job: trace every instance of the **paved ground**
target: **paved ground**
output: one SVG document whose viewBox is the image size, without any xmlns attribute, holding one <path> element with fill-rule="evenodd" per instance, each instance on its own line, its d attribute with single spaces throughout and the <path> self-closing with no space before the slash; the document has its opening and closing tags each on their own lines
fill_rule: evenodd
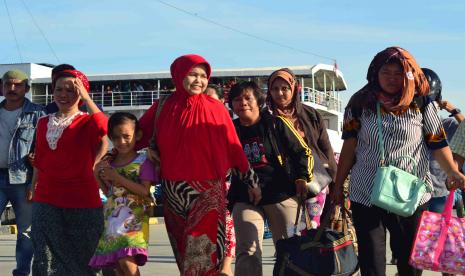
<svg viewBox="0 0 465 276">
<path fill-rule="evenodd" d="M 175 261 L 168 239 L 165 228 L 163 224 L 151 225 L 150 235 L 149 258 L 147 264 L 141 268 L 141 275 L 153 275 L 172 276 L 179 275 Z M 11 275 L 10 272 L 15 266 L 14 252 L 15 244 L 15 235 L 0 235 L 0 275 Z M 274 260 L 273 256 L 274 250 L 271 238 L 264 241 L 264 256 L 263 260 L 264 274 L 265 276 L 272 275 Z M 387 276 L 394 276 L 396 272 L 395 266 L 389 265 L 387 267 Z M 423 276 L 441 275 L 440 273 L 424 272 Z M 388 252 L 387 260 L 390 260 L 390 256 Z"/>
</svg>

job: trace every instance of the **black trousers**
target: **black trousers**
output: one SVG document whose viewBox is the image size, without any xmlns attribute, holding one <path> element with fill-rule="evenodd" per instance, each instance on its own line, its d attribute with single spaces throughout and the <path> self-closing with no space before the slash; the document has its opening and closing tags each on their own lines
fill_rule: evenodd
<svg viewBox="0 0 465 276">
<path fill-rule="evenodd" d="M 399 276 L 415 276 L 423 274 L 421 270 L 416 270 L 407 263 L 410 255 L 414 240 L 418 223 L 419 223 L 422 212 L 427 208 L 427 204 L 421 205 L 411 217 L 400 217 L 376 206 L 368 207 L 364 205 L 352 202 L 351 205 L 353 220 L 358 240 L 360 272 L 362 276 L 382 276 L 386 275 L 386 228 L 389 224 L 390 237 L 392 242 L 396 244 L 395 253 L 398 259 L 397 266 Z"/>
</svg>

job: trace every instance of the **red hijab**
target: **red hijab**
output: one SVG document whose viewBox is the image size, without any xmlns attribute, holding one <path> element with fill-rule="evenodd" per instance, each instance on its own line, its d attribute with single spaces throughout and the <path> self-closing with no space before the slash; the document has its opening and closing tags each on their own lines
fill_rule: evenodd
<svg viewBox="0 0 465 276">
<path fill-rule="evenodd" d="M 60 71 L 53 76 L 52 83 L 52 91 L 54 91 L 54 88 L 56 84 L 57 80 L 63 77 L 72 77 L 77 78 L 81 80 L 87 92 L 89 92 L 90 86 L 89 87 L 89 82 L 87 76 L 83 73 L 77 70 L 62 70 L 64 71 Z"/>
<path fill-rule="evenodd" d="M 211 68 L 207 61 L 200 56 L 191 54 L 179 57 L 171 64 L 171 74 L 176 90 L 163 106 L 156 124 L 157 130 L 157 143 L 160 151 L 161 165 L 161 174 L 164 179 L 178 181 L 184 180 L 188 181 L 223 180 L 226 176 L 227 171 L 231 168 L 237 168 L 244 173 L 248 168 L 248 162 L 236 133 L 234 126 L 225 107 L 218 101 L 204 94 L 191 95 L 183 88 L 183 80 L 196 65 L 205 65 L 207 77 L 210 78 Z"/>
</svg>

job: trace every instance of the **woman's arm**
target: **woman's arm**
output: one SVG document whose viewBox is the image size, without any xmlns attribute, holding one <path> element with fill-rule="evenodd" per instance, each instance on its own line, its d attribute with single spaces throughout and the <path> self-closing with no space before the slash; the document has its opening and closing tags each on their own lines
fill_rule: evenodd
<svg viewBox="0 0 465 276">
<path fill-rule="evenodd" d="M 104 182 L 101 177 L 101 176 L 103 173 L 104 167 L 106 167 L 106 162 L 104 161 L 98 161 L 94 166 L 94 171 L 93 169 L 94 176 L 99 185 L 100 189 L 102 190 L 105 195 L 108 195 L 108 186 Z"/>
<path fill-rule="evenodd" d="M 335 182 L 334 187 L 330 187 L 330 195 L 333 202 L 337 204 L 341 204 L 343 200 L 343 185 L 352 167 L 355 162 L 355 151 L 357 144 L 357 138 L 349 138 L 344 140 L 337 168 L 336 178 Z"/>
<path fill-rule="evenodd" d="M 37 168 L 33 167 L 33 172 L 31 181 L 31 185 L 30 185 L 26 195 L 27 202 L 28 200 L 29 202 L 33 200 L 33 198 L 37 183 L 38 172 Z"/>
<path fill-rule="evenodd" d="M 88 92 L 85 88 L 81 80 L 77 78 L 75 80 L 75 88 L 78 94 L 83 102 L 86 106 L 87 107 L 87 111 L 90 115 L 101 112 L 101 111 L 91 98 Z"/>
<path fill-rule="evenodd" d="M 97 163 L 103 158 L 108 151 L 109 142 L 108 141 L 108 136 L 106 135 L 104 136 L 103 136 L 97 152 L 95 161 L 94 168 L 95 168 Z"/>
<path fill-rule="evenodd" d="M 464 164 L 465 158 L 455 153 L 453 153 L 453 157 L 456 162 L 457 162 L 459 170 L 461 170 L 461 168 L 462 168 Z"/>
</svg>

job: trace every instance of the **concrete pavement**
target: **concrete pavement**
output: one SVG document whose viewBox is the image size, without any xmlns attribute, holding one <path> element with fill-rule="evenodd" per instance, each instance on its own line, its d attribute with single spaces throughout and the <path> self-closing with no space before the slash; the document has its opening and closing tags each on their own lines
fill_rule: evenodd
<svg viewBox="0 0 465 276">
<path fill-rule="evenodd" d="M 145 266 L 141 267 L 140 270 L 142 275 L 178 276 L 179 274 L 166 231 L 164 224 L 157 224 L 155 225 L 150 225 L 150 233 L 149 256 L 148 261 Z M 16 235 L 0 235 L 0 275 L 11 275 L 11 271 L 15 266 L 15 243 Z M 267 239 L 264 241 L 263 252 L 263 262 L 264 274 L 265 276 L 272 275 L 272 273 L 274 262 L 274 247 L 271 239 Z M 396 268 L 392 265 L 387 265 L 387 276 L 394 276 L 396 272 Z M 423 272 L 423 276 L 442 275 L 439 273 L 428 272 Z M 390 253 L 388 249 L 387 260 L 390 260 Z"/>
</svg>

